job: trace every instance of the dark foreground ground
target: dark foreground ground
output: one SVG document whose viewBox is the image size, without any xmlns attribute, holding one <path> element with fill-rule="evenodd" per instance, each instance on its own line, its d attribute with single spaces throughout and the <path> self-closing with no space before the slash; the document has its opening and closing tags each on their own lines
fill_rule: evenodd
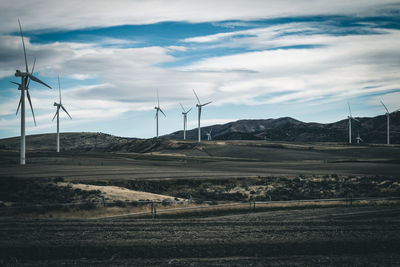
<svg viewBox="0 0 400 267">
<path fill-rule="evenodd" d="M 85 266 L 89 265 L 106 266 L 167 266 L 244 266 L 280 266 L 284 265 L 299 266 L 400 266 L 400 205 L 381 205 L 379 206 L 359 206 L 316 208 L 302 208 L 286 210 L 275 210 L 253 213 L 185 219 L 136 219 L 128 217 L 117 219 L 89 220 L 56 220 L 0 218 L 0 265 L 35 266 Z"/>
<path fill-rule="evenodd" d="M 135 217 L 81 220 L 25 217 L 20 214 L 0 213 L 0 266 L 166 266 L 245 266 L 400 266 L 400 205 L 388 204 L 361 206 L 319 207 L 299 207 L 267 209 L 252 213 L 242 210 L 229 213 L 200 214 L 190 217 L 178 216 L 174 218 L 163 216 L 153 219 L 142 219 Z M 164 148 L 144 153 L 129 152 L 69 151 L 58 154 L 47 151 L 27 151 L 27 166 L 18 166 L 18 151 L 0 150 L 0 199 L 4 209 L 6 205 L 53 204 L 56 200 L 60 202 L 90 201 L 99 197 L 99 192 L 77 192 L 70 189 L 61 189 L 54 186 L 57 181 L 119 186 L 124 188 L 187 198 L 191 195 L 195 200 L 230 201 L 246 201 L 252 199 L 263 201 L 348 197 L 398 197 L 400 190 L 400 146 L 350 146 L 342 144 L 310 144 L 247 142 L 207 142 L 200 144 L 187 142 L 179 143 L 171 142 Z"/>
</svg>

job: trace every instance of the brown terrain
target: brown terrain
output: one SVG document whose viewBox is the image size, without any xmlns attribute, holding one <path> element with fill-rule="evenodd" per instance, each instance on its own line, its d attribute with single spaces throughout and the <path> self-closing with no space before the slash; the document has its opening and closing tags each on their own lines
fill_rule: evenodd
<svg viewBox="0 0 400 267">
<path fill-rule="evenodd" d="M 71 133 L 62 135 L 63 152 L 53 153 L 52 135 L 28 136 L 27 166 L 18 165 L 18 139 L 1 139 L 0 145 L 0 265 L 19 266 L 97 265 L 102 266 L 165 266 L 239 266 L 246 265 L 335 266 L 340 265 L 363 266 L 392 266 L 400 264 L 400 186 L 399 179 L 400 147 L 396 145 L 351 145 L 335 143 L 315 143 L 252 141 L 210 141 L 199 144 L 193 141 L 131 139 L 91 133 Z"/>
</svg>

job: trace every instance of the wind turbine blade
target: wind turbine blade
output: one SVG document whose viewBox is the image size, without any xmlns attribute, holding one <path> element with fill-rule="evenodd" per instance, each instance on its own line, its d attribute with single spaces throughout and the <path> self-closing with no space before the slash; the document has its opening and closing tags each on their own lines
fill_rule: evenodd
<svg viewBox="0 0 400 267">
<path fill-rule="evenodd" d="M 184 113 L 185 112 L 186 114 L 186 112 L 182 104 L 180 103 L 179 103 Z"/>
<path fill-rule="evenodd" d="M 53 89 L 51 87 L 37 78 L 31 74 L 28 74 L 29 77 L 34 81 L 42 84 L 51 89 Z"/>
<path fill-rule="evenodd" d="M 35 56 L 34 61 L 31 73 L 33 74 L 33 73 L 35 66 L 36 62 L 36 58 Z M 30 80 L 30 78 L 27 84 L 26 88 L 29 88 Z"/>
<path fill-rule="evenodd" d="M 57 110 L 52 120 L 53 122 L 55 118 L 59 111 L 59 107 L 57 107 Z"/>
<path fill-rule="evenodd" d="M 204 104 L 201 105 L 203 106 L 207 105 L 213 102 L 211 101 L 209 102 L 208 102 Z"/>
<path fill-rule="evenodd" d="M 27 96 L 30 106 L 32 113 L 35 126 L 36 126 L 36 122 L 34 113 L 32 104 L 29 92 L 27 89 Z"/>
<path fill-rule="evenodd" d="M 61 94 L 60 83 L 59 74 L 58 76 L 58 81 L 59 93 L 60 105 L 61 103 Z"/>
<path fill-rule="evenodd" d="M 195 95 L 195 97 L 196 97 L 199 104 L 200 106 L 201 104 L 201 103 L 194 89 L 192 89 Z"/>
<path fill-rule="evenodd" d="M 191 107 L 186 113 L 189 113 L 192 109 Z"/>
<path fill-rule="evenodd" d="M 22 95 L 21 95 L 19 103 L 17 108 L 16 115 L 17 115 L 22 101 Z"/>
<path fill-rule="evenodd" d="M 163 109 L 159 109 L 162 114 L 166 117 L 165 113 L 161 110 Z"/>
<path fill-rule="evenodd" d="M 349 102 L 348 101 L 348 105 L 350 117 L 352 117 L 351 110 Z"/>
<path fill-rule="evenodd" d="M 10 81 L 10 83 L 17 84 L 15 85 L 22 86 L 20 84 L 16 82 Z"/>
<path fill-rule="evenodd" d="M 65 108 L 64 107 L 62 104 L 61 107 L 66 113 L 70 118 L 71 120 L 72 118 Z"/>
<path fill-rule="evenodd" d="M 158 90 L 157 88 L 157 95 L 158 107 L 160 107 L 159 97 Z"/>
<path fill-rule="evenodd" d="M 24 54 L 25 62 L 26 70 L 27 74 L 29 72 L 28 67 L 26 52 L 25 47 L 23 34 L 21 24 L 19 18 L 18 21 L 20 29 L 21 36 L 23 45 Z"/>
<path fill-rule="evenodd" d="M 387 112 L 388 114 L 389 112 L 389 111 L 385 105 L 382 101 L 380 101 L 382 105 L 383 105 Z"/>
</svg>

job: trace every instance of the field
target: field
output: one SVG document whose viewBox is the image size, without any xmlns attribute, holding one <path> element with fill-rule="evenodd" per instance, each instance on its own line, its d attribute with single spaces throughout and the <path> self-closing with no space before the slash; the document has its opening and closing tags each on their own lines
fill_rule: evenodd
<svg viewBox="0 0 400 267">
<path fill-rule="evenodd" d="M 4 264 L 18 263 L 22 266 L 88 265 L 93 264 L 101 266 L 128 266 L 165 265 L 176 266 L 201 265 L 207 266 L 232 265 L 279 266 L 283 265 L 298 266 L 322 265 L 327 266 L 341 265 L 374 266 L 379 265 L 394 266 L 400 264 L 400 229 L 399 225 L 400 211 L 398 206 L 363 206 L 365 207 L 323 208 L 280 210 L 203 218 L 179 219 L 133 219 L 128 217 L 119 219 L 95 220 L 62 220 L 18 219 L 0 218 L 1 232 L 0 251 Z"/>
<path fill-rule="evenodd" d="M 0 150 L 0 265 L 37 266 L 77 265 L 122 266 L 168 265 L 173 266 L 241 266 L 245 265 L 264 266 L 294 266 L 381 265 L 392 266 L 400 264 L 400 187 L 399 180 L 400 146 L 363 146 L 326 143 L 309 144 L 254 141 L 205 142 L 200 145 L 195 142 L 166 141 L 148 152 L 117 151 L 109 152 L 93 151 L 85 152 L 72 150 L 57 154 L 53 152 L 33 150 L 27 152 L 27 166 L 18 166 L 18 151 Z"/>
</svg>

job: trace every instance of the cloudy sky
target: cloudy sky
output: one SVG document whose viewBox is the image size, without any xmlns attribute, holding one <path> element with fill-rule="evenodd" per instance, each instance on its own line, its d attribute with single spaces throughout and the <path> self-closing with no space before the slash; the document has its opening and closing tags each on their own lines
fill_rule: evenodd
<svg viewBox="0 0 400 267">
<path fill-rule="evenodd" d="M 155 109 L 158 89 L 162 109 L 168 117 L 160 117 L 160 135 L 182 129 L 181 102 L 186 108 L 195 107 L 188 115 L 188 128 L 196 127 L 197 112 L 195 108 L 196 101 L 191 89 L 195 89 L 202 102 L 214 101 L 202 111 L 202 126 L 242 119 L 265 119 L 289 116 L 303 121 L 328 123 L 346 118 L 348 114 L 347 102 L 351 104 L 353 116 L 376 116 L 384 113 L 380 99 L 392 110 L 400 108 L 400 1 L 386 0 L 321 1 L 317 0 L 243 1 L 239 0 L 221 1 L 216 0 L 146 1 L 80 1 L 54 1 L 50 0 L 28 1 L 16 1 L 2 0 L 0 6 L 0 138 L 20 135 L 20 114 L 15 115 L 20 95 L 15 85 L 8 81 L 20 82 L 14 75 L 16 69 L 24 70 L 23 52 L 18 23 L 20 18 L 24 32 L 29 67 L 37 57 L 34 74 L 54 88 L 53 90 L 31 82 L 30 91 L 37 122 L 36 128 L 27 108 L 27 134 L 55 132 L 57 123 L 51 121 L 56 110 L 52 103 L 58 99 L 57 75 L 60 75 L 63 103 L 73 118 L 69 119 L 65 113 L 61 115 L 61 131 L 103 132 L 126 137 L 153 137 L 155 133 Z"/>
</svg>

